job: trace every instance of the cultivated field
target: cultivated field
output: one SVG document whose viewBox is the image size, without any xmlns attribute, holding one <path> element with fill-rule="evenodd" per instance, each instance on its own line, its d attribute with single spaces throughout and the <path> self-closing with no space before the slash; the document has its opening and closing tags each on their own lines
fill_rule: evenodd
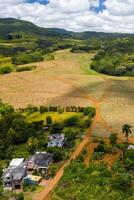
<svg viewBox="0 0 134 200">
<path fill-rule="evenodd" d="M 20 107 L 24 107 L 29 104 L 40 105 L 58 105 L 63 106 L 74 105 L 79 106 L 94 105 L 97 110 L 96 124 L 94 126 L 93 134 L 96 134 L 100 136 L 108 136 L 112 131 L 116 132 L 120 132 L 123 123 L 128 123 L 134 126 L 134 79 L 125 77 L 120 78 L 101 75 L 91 70 L 89 66 L 90 66 L 91 59 L 94 55 L 94 53 L 86 54 L 88 53 L 83 53 L 73 54 L 68 51 L 70 50 L 65 50 L 61 51 L 57 51 L 55 54 L 55 61 L 47 61 L 36 63 L 37 69 L 33 71 L 17 73 L 13 73 L 6 75 L 0 76 L 0 96 L 4 101 L 9 103 L 13 105 L 17 108 Z"/>
</svg>

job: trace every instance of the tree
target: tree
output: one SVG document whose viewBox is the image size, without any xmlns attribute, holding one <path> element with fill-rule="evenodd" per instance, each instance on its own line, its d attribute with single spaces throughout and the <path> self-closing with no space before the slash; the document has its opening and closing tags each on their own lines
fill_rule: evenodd
<svg viewBox="0 0 134 200">
<path fill-rule="evenodd" d="M 117 134 L 114 133 L 110 135 L 109 138 L 110 142 L 112 146 L 116 145 L 117 141 Z"/>
<path fill-rule="evenodd" d="M 68 126 L 77 126 L 79 124 L 79 120 L 78 116 L 73 116 L 65 120 L 65 125 Z"/>
<path fill-rule="evenodd" d="M 83 113 L 85 116 L 88 115 L 92 117 L 94 117 L 95 113 L 95 108 L 88 106 L 84 108 L 84 112 Z"/>
<path fill-rule="evenodd" d="M 28 139 L 27 144 L 28 149 L 31 154 L 33 154 L 37 148 L 38 146 L 38 142 L 37 138 L 34 138 L 32 137 Z"/>
<path fill-rule="evenodd" d="M 12 128 L 10 128 L 7 133 L 7 135 L 9 143 L 14 144 L 16 143 L 16 139 L 17 135 L 14 129 Z"/>
<path fill-rule="evenodd" d="M 133 133 L 132 132 L 131 130 L 132 126 L 128 124 L 124 124 L 122 127 L 122 131 L 125 135 L 126 139 L 126 143 L 128 143 L 128 140 L 129 134 Z"/>
<path fill-rule="evenodd" d="M 53 159 L 55 162 L 59 162 L 63 160 L 64 158 L 65 160 L 65 153 L 64 149 L 63 149 L 60 147 L 48 147 L 47 152 L 48 150 L 48 152 L 53 154 Z"/>
<path fill-rule="evenodd" d="M 52 117 L 51 116 L 47 116 L 46 119 L 46 123 L 47 125 L 51 125 L 52 123 Z"/>
</svg>

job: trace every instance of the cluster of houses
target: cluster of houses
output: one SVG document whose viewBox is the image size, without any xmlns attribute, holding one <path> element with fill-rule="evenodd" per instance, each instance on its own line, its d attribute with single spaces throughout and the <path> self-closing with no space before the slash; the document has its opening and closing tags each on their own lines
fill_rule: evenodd
<svg viewBox="0 0 134 200">
<path fill-rule="evenodd" d="M 27 183 L 33 185 L 38 185 L 42 178 L 47 179 L 49 179 L 49 173 L 50 165 L 52 164 L 53 160 L 53 156 L 51 153 L 43 152 L 36 152 L 35 154 L 28 159 L 26 160 L 23 158 L 18 158 L 12 159 L 12 160 L 7 168 L 4 170 L 3 177 L 4 188 L 12 190 L 13 189 L 20 189 L 22 184 L 22 182 Z M 49 137 L 48 147 L 55 147 L 53 146 L 62 147 L 64 144 L 64 134 L 54 134 Z M 40 176 L 36 176 L 32 174 L 35 172 L 39 172 Z"/>
</svg>

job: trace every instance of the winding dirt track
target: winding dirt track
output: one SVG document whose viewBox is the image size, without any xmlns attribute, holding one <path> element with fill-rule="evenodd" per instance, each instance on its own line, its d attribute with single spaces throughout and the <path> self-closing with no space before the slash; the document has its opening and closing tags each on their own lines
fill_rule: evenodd
<svg viewBox="0 0 134 200">
<path fill-rule="evenodd" d="M 81 95 L 85 98 L 89 100 L 96 109 L 96 115 L 92 124 L 84 139 L 83 140 L 73 153 L 71 157 L 62 167 L 58 172 L 51 182 L 47 186 L 43 192 L 38 195 L 35 199 L 36 200 L 51 200 L 51 193 L 58 183 L 62 176 L 64 172 L 65 167 L 69 165 L 72 160 L 75 160 L 82 151 L 84 148 L 84 147 L 88 145 L 92 138 L 92 135 L 96 126 L 100 125 L 104 128 L 103 129 L 111 133 L 112 132 L 116 132 L 118 135 L 119 141 L 124 141 L 124 138 L 116 129 L 112 128 L 110 124 L 106 121 L 104 119 L 101 114 L 100 107 L 102 102 L 103 102 L 107 101 L 109 92 L 111 90 L 112 80 L 102 75 L 101 77 L 106 81 L 107 81 L 107 86 L 102 96 L 98 99 L 96 99 L 91 96 L 87 95 L 83 89 L 77 86 L 69 80 L 62 80 L 61 78 L 57 78 L 60 79 L 62 81 L 69 83 L 73 87 L 81 92 Z M 130 139 L 133 141 L 133 138 Z"/>
</svg>

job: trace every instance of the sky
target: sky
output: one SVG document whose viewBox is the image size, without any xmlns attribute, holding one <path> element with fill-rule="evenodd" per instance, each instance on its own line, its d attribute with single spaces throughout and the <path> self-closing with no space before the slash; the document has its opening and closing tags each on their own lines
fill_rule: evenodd
<svg viewBox="0 0 134 200">
<path fill-rule="evenodd" d="M 60 28 L 78 32 L 88 31 L 111 32 L 134 33 L 134 0 L 4 0 L 0 0 L 0 17 L 3 18 L 11 17 L 19 19 L 26 20 L 32 22 L 37 25 L 43 27 L 49 27 Z"/>
</svg>

